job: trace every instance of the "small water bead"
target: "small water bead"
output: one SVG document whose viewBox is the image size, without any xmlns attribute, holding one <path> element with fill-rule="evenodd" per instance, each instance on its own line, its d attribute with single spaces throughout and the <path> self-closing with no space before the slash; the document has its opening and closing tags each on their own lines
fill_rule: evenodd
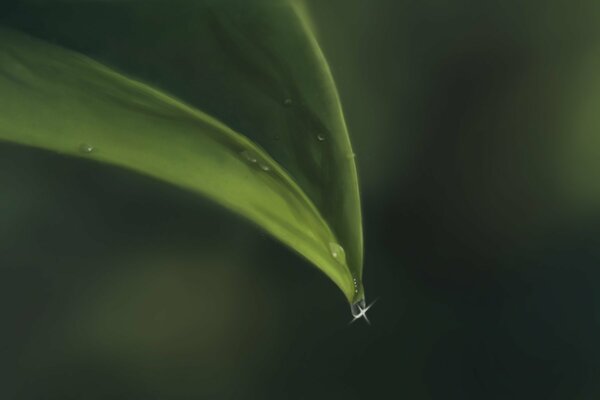
<svg viewBox="0 0 600 400">
<path fill-rule="evenodd" d="M 266 172 L 271 170 L 271 168 L 265 163 L 259 160 L 259 157 L 250 151 L 246 150 L 245 150 L 240 153 L 244 159 L 250 163 L 251 164 L 258 166 L 261 170 Z"/>
<path fill-rule="evenodd" d="M 87 154 L 91 153 L 96 149 L 92 146 L 84 143 L 79 146 L 79 150 L 81 153 L 85 153 Z"/>
<path fill-rule="evenodd" d="M 318 141 L 322 142 L 325 141 L 325 136 L 321 135 L 323 134 L 319 134 L 316 136 Z"/>
<path fill-rule="evenodd" d="M 255 155 L 254 155 L 250 152 L 246 150 L 244 150 L 241 154 L 245 159 L 251 163 L 256 163 L 257 161 L 257 159 Z"/>
<path fill-rule="evenodd" d="M 330 252 L 333 258 L 337 260 L 342 264 L 346 264 L 345 252 L 342 246 L 341 247 L 338 243 L 330 242 L 329 244 Z"/>
</svg>

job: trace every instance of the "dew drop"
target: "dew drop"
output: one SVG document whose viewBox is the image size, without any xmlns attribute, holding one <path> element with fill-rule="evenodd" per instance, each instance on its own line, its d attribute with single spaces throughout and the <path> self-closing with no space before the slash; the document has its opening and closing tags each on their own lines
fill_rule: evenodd
<svg viewBox="0 0 600 400">
<path fill-rule="evenodd" d="M 288 107 L 292 106 L 293 102 L 291 98 L 286 98 L 285 100 L 284 98 L 283 105 L 287 107 Z"/>
<path fill-rule="evenodd" d="M 338 243 L 330 242 L 329 244 L 330 252 L 333 258 L 334 258 L 340 262 L 340 263 L 345 264 L 346 260 L 345 259 L 345 252 L 342 246 L 341 247 Z"/>
<path fill-rule="evenodd" d="M 325 136 L 321 135 L 323 134 L 319 134 L 316 136 L 318 141 L 322 142 L 325 141 Z"/>
<path fill-rule="evenodd" d="M 241 154 L 247 161 L 251 163 L 255 163 L 257 162 L 257 158 L 250 152 L 246 150 L 244 150 Z"/>
<path fill-rule="evenodd" d="M 268 165 L 261 163 L 259 163 L 259 167 L 264 171 L 270 171 L 270 167 Z"/>
<path fill-rule="evenodd" d="M 87 154 L 91 153 L 96 149 L 92 146 L 84 143 L 79 146 L 79 150 L 81 153 L 85 153 Z"/>
</svg>

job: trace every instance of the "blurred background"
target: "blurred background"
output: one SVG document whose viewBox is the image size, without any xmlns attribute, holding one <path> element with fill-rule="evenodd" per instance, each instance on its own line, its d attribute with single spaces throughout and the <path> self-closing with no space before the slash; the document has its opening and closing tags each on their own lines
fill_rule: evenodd
<svg viewBox="0 0 600 400">
<path fill-rule="evenodd" d="M 548 399 L 588 400 L 600 397 L 600 98 L 600 2 L 488 0 L 310 0 L 320 40 L 337 81 L 357 157 L 363 200 L 366 254 L 364 279 L 368 301 L 378 299 L 369 314 L 372 324 L 353 323 L 346 300 L 333 283 L 299 257 L 246 222 L 197 196 L 145 177 L 114 168 L 3 143 L 0 148 L 0 399 Z"/>
</svg>

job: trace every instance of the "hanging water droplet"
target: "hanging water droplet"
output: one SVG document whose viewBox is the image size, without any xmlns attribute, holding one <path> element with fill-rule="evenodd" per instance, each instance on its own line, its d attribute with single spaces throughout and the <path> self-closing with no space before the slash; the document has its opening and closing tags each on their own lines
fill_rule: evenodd
<svg viewBox="0 0 600 400">
<path fill-rule="evenodd" d="M 321 135 L 323 134 L 319 134 L 316 136 L 318 141 L 322 142 L 325 141 L 325 136 Z"/>
<path fill-rule="evenodd" d="M 81 153 L 85 153 L 87 154 L 91 153 L 96 149 L 92 146 L 84 143 L 79 146 L 79 150 Z"/>
<path fill-rule="evenodd" d="M 366 308 L 366 303 L 364 298 L 352 304 L 351 305 L 351 312 L 354 318 L 362 314 L 360 312 Z"/>
<path fill-rule="evenodd" d="M 285 100 L 284 98 L 283 105 L 287 107 L 288 107 L 292 106 L 293 102 L 291 98 L 286 98 Z"/>
<path fill-rule="evenodd" d="M 345 256 L 345 252 L 342 246 L 341 247 L 338 243 L 330 242 L 329 244 L 330 252 L 333 258 L 334 258 L 340 262 L 340 263 L 345 264 L 346 262 Z"/>
<path fill-rule="evenodd" d="M 241 152 L 241 154 L 248 162 L 252 163 L 256 163 L 257 161 L 257 159 L 255 155 L 254 155 L 250 152 L 246 150 L 245 150 Z"/>
</svg>

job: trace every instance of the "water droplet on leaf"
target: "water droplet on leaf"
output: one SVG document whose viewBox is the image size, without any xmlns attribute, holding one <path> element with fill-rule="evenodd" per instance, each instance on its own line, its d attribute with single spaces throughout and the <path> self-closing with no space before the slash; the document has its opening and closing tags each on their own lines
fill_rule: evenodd
<svg viewBox="0 0 600 400">
<path fill-rule="evenodd" d="M 87 154 L 92 153 L 95 149 L 94 147 L 88 144 L 81 144 L 79 148 L 79 150 L 81 153 L 85 153 Z"/>
<path fill-rule="evenodd" d="M 257 161 L 257 159 L 255 155 L 254 155 L 250 152 L 246 150 L 244 150 L 241 154 L 248 162 L 252 163 L 256 163 Z"/>
<path fill-rule="evenodd" d="M 329 244 L 330 252 L 333 258 L 334 258 L 340 262 L 340 263 L 345 264 L 346 262 L 345 256 L 345 252 L 342 246 L 341 247 L 338 243 L 330 242 Z"/>
<path fill-rule="evenodd" d="M 318 134 L 317 136 L 317 140 L 321 142 L 325 141 L 325 137 L 321 134 Z"/>
</svg>

